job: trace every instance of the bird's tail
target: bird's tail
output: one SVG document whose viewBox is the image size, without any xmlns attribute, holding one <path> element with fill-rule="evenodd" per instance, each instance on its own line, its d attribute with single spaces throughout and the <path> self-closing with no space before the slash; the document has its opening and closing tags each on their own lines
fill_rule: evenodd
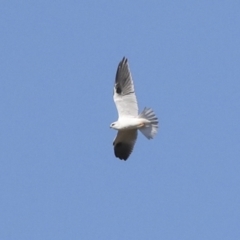
<svg viewBox="0 0 240 240">
<path fill-rule="evenodd" d="M 140 115 L 139 113 L 139 118 L 143 118 L 149 121 L 149 123 L 145 124 L 144 127 L 138 129 L 142 132 L 143 135 L 149 139 L 151 139 L 156 135 L 158 128 L 158 119 L 155 114 L 151 108 L 144 108 L 144 109 Z"/>
</svg>

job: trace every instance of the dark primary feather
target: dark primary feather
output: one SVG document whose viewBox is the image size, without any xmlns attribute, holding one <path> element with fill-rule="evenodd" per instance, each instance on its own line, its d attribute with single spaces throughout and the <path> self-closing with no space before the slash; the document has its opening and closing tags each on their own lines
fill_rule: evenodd
<svg viewBox="0 0 240 240">
<path fill-rule="evenodd" d="M 133 146 L 128 144 L 129 143 L 120 142 L 118 143 L 114 146 L 114 152 L 116 157 L 122 160 L 127 160 L 127 159 L 130 155 L 133 149 Z"/>
<path fill-rule="evenodd" d="M 128 62 L 127 58 L 124 57 L 120 63 L 119 63 L 116 74 L 115 83 L 116 94 L 126 95 L 132 93 L 134 93 L 133 82 L 132 84 L 131 74 L 129 69 Z"/>
</svg>

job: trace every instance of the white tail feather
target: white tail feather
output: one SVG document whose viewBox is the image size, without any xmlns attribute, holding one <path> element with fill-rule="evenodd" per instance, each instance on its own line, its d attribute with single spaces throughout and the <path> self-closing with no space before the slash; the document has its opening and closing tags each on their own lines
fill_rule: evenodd
<svg viewBox="0 0 240 240">
<path fill-rule="evenodd" d="M 143 118 L 149 121 L 150 123 L 145 125 L 145 126 L 139 129 L 142 133 L 143 135 L 149 139 L 151 139 L 156 135 L 158 128 L 158 119 L 155 114 L 151 108 L 144 108 L 144 109 L 140 115 L 139 114 L 139 118 Z"/>
</svg>

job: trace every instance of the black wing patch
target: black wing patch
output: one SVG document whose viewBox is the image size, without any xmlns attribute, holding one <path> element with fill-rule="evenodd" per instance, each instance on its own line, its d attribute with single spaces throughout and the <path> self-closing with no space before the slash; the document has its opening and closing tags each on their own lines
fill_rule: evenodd
<svg viewBox="0 0 240 240">
<path fill-rule="evenodd" d="M 120 84 L 116 84 L 115 89 L 116 87 L 116 93 L 121 94 L 122 91 L 120 86 L 118 85 Z"/>
<path fill-rule="evenodd" d="M 114 144 L 114 152 L 116 157 L 122 160 L 125 160 L 126 161 L 130 155 L 133 149 L 133 145 L 131 144 L 126 143 L 122 142 L 118 142 L 115 146 Z"/>
</svg>

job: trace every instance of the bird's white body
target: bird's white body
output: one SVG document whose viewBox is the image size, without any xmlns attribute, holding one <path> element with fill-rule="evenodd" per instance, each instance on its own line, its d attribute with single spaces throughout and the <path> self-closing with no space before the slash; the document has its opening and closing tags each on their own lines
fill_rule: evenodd
<svg viewBox="0 0 240 240">
<path fill-rule="evenodd" d="M 123 118 L 119 118 L 118 121 L 113 123 L 114 124 L 113 127 L 111 123 L 111 126 L 112 128 L 118 130 L 126 130 L 135 129 L 139 129 L 145 125 L 146 124 L 151 123 L 146 119 L 135 117 L 121 117 Z"/>
</svg>

